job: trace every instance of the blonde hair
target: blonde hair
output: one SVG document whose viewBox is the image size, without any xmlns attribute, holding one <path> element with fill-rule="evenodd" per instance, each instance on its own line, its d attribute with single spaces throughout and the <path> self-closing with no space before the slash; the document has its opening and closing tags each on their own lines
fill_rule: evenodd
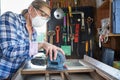
<svg viewBox="0 0 120 80">
<path fill-rule="evenodd" d="M 42 0 L 34 0 L 31 4 L 35 9 L 39 9 L 43 7 L 46 7 L 50 9 L 51 10 L 50 6 L 44 1 Z M 22 12 L 22 15 L 25 15 L 28 11 L 28 9 L 24 9 Z"/>
<path fill-rule="evenodd" d="M 41 0 L 34 0 L 31 4 L 35 9 L 39 9 L 43 7 L 43 6 L 49 8 L 50 10 L 50 7 L 45 1 Z"/>
</svg>

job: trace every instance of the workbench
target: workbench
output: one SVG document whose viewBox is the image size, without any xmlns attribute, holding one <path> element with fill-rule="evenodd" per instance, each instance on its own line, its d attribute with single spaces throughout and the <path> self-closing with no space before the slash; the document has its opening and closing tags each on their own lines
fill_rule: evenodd
<svg viewBox="0 0 120 80">
<path fill-rule="evenodd" d="M 12 80 L 120 80 L 120 71 L 103 63 L 88 56 L 84 55 L 84 59 L 67 59 L 65 63 L 67 66 L 67 70 L 58 71 L 52 70 L 46 70 L 46 65 L 44 66 L 39 66 L 33 65 L 30 61 L 24 64 L 13 77 Z"/>
</svg>

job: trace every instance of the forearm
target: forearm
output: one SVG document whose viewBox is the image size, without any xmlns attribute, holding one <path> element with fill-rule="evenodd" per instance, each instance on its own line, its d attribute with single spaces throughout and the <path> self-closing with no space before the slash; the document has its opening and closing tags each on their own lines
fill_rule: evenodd
<svg viewBox="0 0 120 80">
<path fill-rule="evenodd" d="M 44 42 L 40 43 L 38 43 L 38 50 L 42 49 L 44 44 Z"/>
<path fill-rule="evenodd" d="M 37 54 L 40 49 L 44 48 L 45 45 L 49 43 L 45 42 L 40 42 L 42 43 L 34 42 L 30 42 L 30 46 L 29 53 L 30 56 L 35 56 L 33 55 Z"/>
</svg>

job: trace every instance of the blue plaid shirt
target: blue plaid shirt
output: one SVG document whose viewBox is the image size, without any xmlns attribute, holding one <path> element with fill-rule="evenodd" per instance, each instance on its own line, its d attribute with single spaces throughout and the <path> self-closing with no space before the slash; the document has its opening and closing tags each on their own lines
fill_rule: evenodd
<svg viewBox="0 0 120 80">
<path fill-rule="evenodd" d="M 10 76 L 16 72 L 23 62 L 24 62 L 28 59 L 32 59 L 31 58 L 29 54 L 29 48 L 30 43 L 29 36 L 28 32 L 26 28 L 26 23 L 25 18 L 21 15 L 23 14 L 16 14 L 11 12 L 7 12 L 3 14 L 0 18 L 0 80 L 3 79 L 8 78 L 6 77 Z M 37 40 L 36 39 L 36 33 L 35 29 L 33 29 L 32 40 L 33 41 Z"/>
</svg>

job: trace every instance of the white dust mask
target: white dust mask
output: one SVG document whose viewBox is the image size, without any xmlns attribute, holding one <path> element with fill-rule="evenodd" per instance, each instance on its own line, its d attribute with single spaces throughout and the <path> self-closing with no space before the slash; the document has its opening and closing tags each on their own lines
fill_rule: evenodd
<svg viewBox="0 0 120 80">
<path fill-rule="evenodd" d="M 47 19 L 38 15 L 34 18 L 32 18 L 32 26 L 35 27 L 40 27 L 47 23 L 48 20 L 45 20 Z"/>
<path fill-rule="evenodd" d="M 33 18 L 32 19 L 32 26 L 35 27 L 40 27 L 47 23 L 49 19 L 46 18 L 38 15 L 37 11 L 35 10 L 37 14 L 37 16 Z"/>
</svg>

